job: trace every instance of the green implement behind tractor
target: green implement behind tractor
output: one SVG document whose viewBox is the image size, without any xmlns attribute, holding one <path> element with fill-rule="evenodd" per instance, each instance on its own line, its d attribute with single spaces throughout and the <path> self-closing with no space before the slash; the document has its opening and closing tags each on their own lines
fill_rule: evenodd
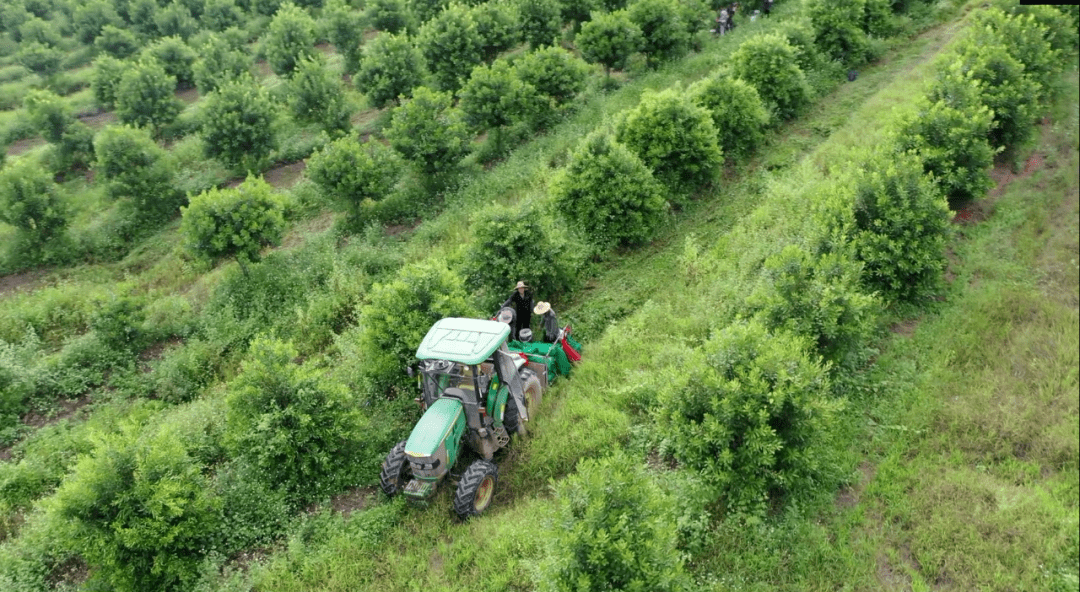
<svg viewBox="0 0 1080 592">
<path fill-rule="evenodd" d="M 480 458 L 472 462 L 459 477 L 453 504 L 455 512 L 463 519 L 483 512 L 490 503 L 499 470 L 492 461 L 495 452 L 509 444 L 511 433 L 525 434 L 525 426 L 539 407 L 543 393 L 556 376 L 569 374 L 569 364 L 563 365 L 564 355 L 558 345 L 532 344 L 523 353 L 524 343 L 513 349 L 507 344 L 511 326 L 497 321 L 447 317 L 439 321 L 429 330 L 416 352 L 419 363 L 421 395 L 418 399 L 424 412 L 408 438 L 395 445 L 383 462 L 380 480 L 383 491 L 390 496 L 402 493 L 411 501 L 425 501 L 433 496 L 439 484 L 462 455 L 464 443 Z"/>
</svg>

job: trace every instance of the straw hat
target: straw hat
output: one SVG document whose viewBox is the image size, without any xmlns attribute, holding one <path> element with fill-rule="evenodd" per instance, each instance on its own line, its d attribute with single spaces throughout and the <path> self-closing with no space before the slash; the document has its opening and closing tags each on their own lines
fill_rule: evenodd
<svg viewBox="0 0 1080 592">
<path fill-rule="evenodd" d="M 544 301 L 540 301 L 535 307 L 533 312 L 538 315 L 543 315 L 551 309 L 550 303 Z"/>
<path fill-rule="evenodd" d="M 527 288 L 527 285 L 522 281 L 518 281 L 514 289 Z"/>
</svg>

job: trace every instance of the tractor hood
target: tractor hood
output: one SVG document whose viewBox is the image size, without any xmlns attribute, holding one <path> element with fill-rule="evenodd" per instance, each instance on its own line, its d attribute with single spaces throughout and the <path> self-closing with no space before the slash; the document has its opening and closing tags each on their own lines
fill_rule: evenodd
<svg viewBox="0 0 1080 592">
<path fill-rule="evenodd" d="M 405 450 L 407 455 L 414 458 L 435 456 L 453 430 L 458 422 L 464 423 L 462 403 L 457 400 L 442 398 L 435 401 L 427 410 L 412 431 L 406 443 Z"/>
</svg>

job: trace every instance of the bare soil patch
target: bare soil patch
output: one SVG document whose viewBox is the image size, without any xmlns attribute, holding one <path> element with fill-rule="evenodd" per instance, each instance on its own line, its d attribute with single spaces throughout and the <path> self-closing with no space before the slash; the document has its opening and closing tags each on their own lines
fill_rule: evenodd
<svg viewBox="0 0 1080 592">
<path fill-rule="evenodd" d="M 361 511 L 374 502 L 378 496 L 375 487 L 368 487 L 366 488 L 354 488 L 347 491 L 332 498 L 330 505 L 333 510 L 347 517 L 352 513 L 357 511 Z"/>
<path fill-rule="evenodd" d="M 78 117 L 81 122 L 96 130 L 108 125 L 116 123 L 118 119 L 114 112 L 108 111 L 104 111 L 96 113 L 83 115 Z"/>
<path fill-rule="evenodd" d="M 188 89 L 176 91 L 175 96 L 186 104 L 190 104 L 196 102 L 199 98 L 199 94 L 197 88 L 192 88 Z"/>
<path fill-rule="evenodd" d="M 306 161 L 301 160 L 293 163 L 282 164 L 274 167 L 268 170 L 264 173 L 264 180 L 276 188 L 291 188 L 299 179 L 306 167 Z"/>
<path fill-rule="evenodd" d="M 39 428 L 73 416 L 91 402 L 90 396 L 85 395 L 76 399 L 64 399 L 59 401 L 59 409 L 54 410 L 44 413 L 40 413 L 36 411 L 32 411 L 23 416 L 22 422 L 30 427 Z"/>
<path fill-rule="evenodd" d="M 977 224 L 987 219 L 993 214 L 996 202 L 1004 193 L 1012 182 L 1028 177 L 1045 166 L 1045 155 L 1036 152 L 1029 157 L 1020 173 L 1015 172 L 1010 163 L 998 162 L 991 171 L 990 176 L 995 182 L 995 186 L 984 198 L 959 205 L 952 221 L 957 224 L 968 225 Z"/>
<path fill-rule="evenodd" d="M 39 136 L 37 136 L 30 138 L 25 138 L 14 142 L 7 147 L 7 156 L 15 156 L 20 155 L 32 149 L 45 144 L 45 140 Z"/>
<path fill-rule="evenodd" d="M 44 270 L 32 270 L 26 272 L 0 277 L 0 295 L 22 291 L 31 291 L 38 287 L 41 281 L 47 274 Z"/>
<path fill-rule="evenodd" d="M 908 320 L 893 324 L 890 328 L 891 332 L 907 337 L 912 336 L 919 323 L 919 319 L 906 319 Z"/>
<path fill-rule="evenodd" d="M 71 557 L 64 562 L 56 566 L 50 573 L 47 579 L 49 584 L 49 589 L 72 589 L 76 588 L 87 579 L 91 568 L 80 557 Z"/>
</svg>

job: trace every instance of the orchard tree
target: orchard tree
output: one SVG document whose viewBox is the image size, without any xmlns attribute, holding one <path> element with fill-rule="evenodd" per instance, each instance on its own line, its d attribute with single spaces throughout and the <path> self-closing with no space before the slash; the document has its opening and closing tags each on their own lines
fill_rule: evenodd
<svg viewBox="0 0 1080 592">
<path fill-rule="evenodd" d="M 158 130 L 174 121 L 182 108 L 180 101 L 175 97 L 176 79 L 167 73 L 161 64 L 154 60 L 143 59 L 127 67 L 121 77 L 116 89 L 116 114 L 121 122 L 139 127 L 148 127 Z"/>
<path fill-rule="evenodd" d="M 715 74 L 691 86 L 689 93 L 695 102 L 710 112 L 714 126 L 717 131 L 718 143 L 725 155 L 743 157 L 749 156 L 764 137 L 764 132 L 769 122 L 768 112 L 754 87 L 739 79 L 722 74 Z"/>
<path fill-rule="evenodd" d="M 545 47 L 528 53 L 521 57 L 514 66 L 519 78 L 524 82 L 534 87 L 538 93 L 546 99 L 551 109 L 556 110 L 563 108 L 570 104 L 584 88 L 589 68 L 582 60 L 561 47 Z"/>
<path fill-rule="evenodd" d="M 365 17 L 370 26 L 381 31 L 394 34 L 407 32 L 412 26 L 411 16 L 403 0 L 368 0 L 365 9 Z"/>
<path fill-rule="evenodd" d="M 207 155 L 221 160 L 230 166 L 254 170 L 269 155 L 276 145 L 274 125 L 278 109 L 266 92 L 249 75 L 226 84 L 207 96 L 202 114 L 202 133 Z"/>
<path fill-rule="evenodd" d="M 137 34 L 144 38 L 155 38 L 160 36 L 155 19 L 161 9 L 157 0 L 129 0 L 127 6 L 127 11 L 128 15 L 126 19 Z"/>
<path fill-rule="evenodd" d="M 408 0 L 408 5 L 418 24 L 422 25 L 438 15 L 450 2 L 450 0 Z"/>
<path fill-rule="evenodd" d="M 636 0 L 627 7 L 629 19 L 638 26 L 642 32 L 644 43 L 642 50 L 648 57 L 650 64 L 655 66 L 663 62 L 680 58 L 690 50 L 690 36 L 687 31 L 688 28 L 682 17 L 683 11 L 677 0 Z"/>
<path fill-rule="evenodd" d="M 107 25 L 122 27 L 124 23 L 108 0 L 90 0 L 79 5 L 71 15 L 72 26 L 79 41 L 84 44 L 91 45 L 100 34 L 103 28 Z"/>
<path fill-rule="evenodd" d="M 482 62 L 484 41 L 480 36 L 479 30 L 470 10 L 461 4 L 451 3 L 436 16 L 422 25 L 417 42 L 429 69 L 441 90 L 457 91 L 469 77 L 473 69 Z"/>
<path fill-rule="evenodd" d="M 262 40 L 267 61 L 274 73 L 280 76 L 290 76 L 302 59 L 313 57 L 315 41 L 315 23 L 308 13 L 290 2 L 281 6 L 271 21 Z"/>
<path fill-rule="evenodd" d="M 51 91 L 43 90 L 31 90 L 26 96 L 23 101 L 24 108 L 31 123 L 46 141 L 53 144 L 59 143 L 65 131 L 76 122 L 69 103 Z"/>
<path fill-rule="evenodd" d="M 667 206 L 661 186 L 654 178 L 651 170 L 630 150 L 618 142 L 605 130 L 597 130 L 584 139 L 572 154 L 566 168 L 556 177 L 553 187 L 553 195 L 558 209 L 565 214 L 568 221 L 586 234 L 592 243 L 602 248 L 640 244 L 649 240 L 662 221 Z"/>
<path fill-rule="evenodd" d="M 866 60 L 869 49 L 869 41 L 863 27 L 867 0 L 807 0 L 805 6 L 811 25 L 816 33 L 815 43 L 827 56 L 848 65 L 858 65 Z"/>
<path fill-rule="evenodd" d="M 203 11 L 199 21 L 211 31 L 219 32 L 224 31 L 232 27 L 242 26 L 246 18 L 243 10 L 238 6 L 234 0 L 205 0 Z"/>
<path fill-rule="evenodd" d="M 558 0 L 517 0 L 521 35 L 524 40 L 533 48 L 555 45 L 561 35 L 562 25 L 561 7 Z"/>
<path fill-rule="evenodd" d="M 731 76 L 745 81 L 754 87 L 771 112 L 780 120 L 792 119 L 811 103 L 811 90 L 803 72 L 799 67 L 794 49 L 785 38 L 775 33 L 754 36 L 743 42 L 731 56 Z"/>
<path fill-rule="evenodd" d="M 579 31 L 582 23 L 590 21 L 593 13 L 598 14 L 609 11 L 603 7 L 601 0 L 560 0 L 561 20 L 564 22 L 570 23 L 575 33 Z"/>
<path fill-rule="evenodd" d="M 18 26 L 7 25 L 6 29 L 11 33 L 15 41 L 21 44 L 32 43 L 38 43 L 49 46 L 56 47 L 62 43 L 62 38 L 59 30 L 55 25 L 37 16 L 30 16 Z M 3 16 L 0 12 L 0 27 L 3 27 Z"/>
<path fill-rule="evenodd" d="M 518 43 L 520 35 L 517 8 L 510 0 L 493 0 L 476 5 L 472 9 L 472 14 L 477 26 L 479 35 L 482 41 L 481 46 L 483 61 L 489 63 L 496 59 L 500 53 L 510 49 Z"/>
<path fill-rule="evenodd" d="M 500 60 L 489 66 L 481 65 L 474 69 L 472 75 L 460 93 L 460 105 L 467 124 L 478 130 L 494 129 L 496 151 L 501 153 L 504 129 L 527 118 L 536 109 L 538 96 L 535 88 L 519 79 L 516 72 L 507 62 Z"/>
<path fill-rule="evenodd" d="M 47 79 L 59 72 L 65 53 L 52 46 L 33 41 L 21 44 L 19 49 L 15 56 L 15 61 L 26 69 Z"/>
<path fill-rule="evenodd" d="M 300 61 L 288 83 L 289 103 L 294 117 L 301 122 L 319 124 L 331 135 L 342 134 L 351 127 L 349 107 L 346 103 L 341 79 L 325 67 L 325 60 L 320 56 L 316 58 L 306 58 Z"/>
<path fill-rule="evenodd" d="M 156 60 L 165 69 L 166 73 L 176 79 L 178 89 L 186 89 L 194 86 L 194 80 L 193 65 L 197 58 L 196 52 L 179 37 L 173 36 L 159 39 L 146 47 L 142 57 Z"/>
<path fill-rule="evenodd" d="M 28 159 L 23 159 L 0 168 L 0 220 L 16 228 L 18 242 L 24 255 L 34 262 L 47 262 L 50 257 L 50 247 L 62 239 L 68 223 L 66 208 L 59 195 L 58 187 L 47 172 Z"/>
<path fill-rule="evenodd" d="M 247 263 L 259 261 L 261 248 L 279 243 L 284 229 L 284 201 L 263 178 L 249 175 L 247 179 L 237 187 L 223 189 L 215 188 L 191 197 L 189 206 L 181 207 L 182 218 L 181 231 L 189 251 L 199 258 L 215 263 L 221 259 L 231 257 L 235 258 L 247 276 Z"/>
<path fill-rule="evenodd" d="M 199 28 L 199 24 L 189 8 L 176 0 L 153 13 L 152 17 L 159 37 L 176 36 L 186 40 L 197 32 Z"/>
<path fill-rule="evenodd" d="M 334 46 L 338 53 L 343 56 L 345 64 L 345 72 L 354 73 L 359 69 L 361 62 L 361 47 L 363 43 L 363 14 L 353 9 L 346 0 L 328 0 L 322 11 L 322 26 L 328 39 Z"/>
<path fill-rule="evenodd" d="M 219 89 L 222 85 L 239 80 L 246 74 L 250 74 L 250 70 L 252 63 L 251 57 L 242 50 L 235 48 L 224 36 L 216 34 L 210 34 L 198 51 L 198 57 L 192 66 L 192 71 L 196 87 L 201 95 L 206 95 Z"/>
<path fill-rule="evenodd" d="M 671 88 L 658 93 L 646 94 L 636 108 L 625 113 L 619 120 L 616 127 L 616 139 L 640 157 L 644 163 L 652 169 L 657 179 L 678 196 L 689 195 L 716 179 L 723 161 L 721 150 L 717 143 L 717 134 L 709 112 L 694 103 L 681 88 Z"/>
<path fill-rule="evenodd" d="M 582 23 L 580 31 L 575 38 L 575 43 L 580 50 L 583 58 L 590 63 L 598 63 L 604 66 L 606 75 L 610 76 L 611 69 L 620 70 L 624 69 L 630 56 L 644 48 L 645 41 L 640 27 L 631 18 L 626 10 L 618 10 L 612 13 L 597 13 L 592 20 Z"/>
<path fill-rule="evenodd" d="M 377 108 L 382 108 L 399 102 L 399 97 L 409 97 L 413 89 L 421 83 L 424 73 L 423 56 L 407 36 L 382 32 L 365 45 L 360 69 L 354 79 L 357 88 L 366 95 L 370 103 Z"/>
<path fill-rule="evenodd" d="M 429 178 L 453 171 L 461 160 L 469 151 L 471 137 L 460 110 L 452 106 L 452 96 L 448 93 L 441 93 L 422 86 L 414 89 L 412 98 L 393 110 L 391 123 L 385 134 L 392 147 L 406 159 L 414 164 Z"/>
<path fill-rule="evenodd" d="M 130 200 L 143 219 L 150 222 L 160 222 L 167 219 L 176 212 L 182 200 L 182 195 L 174 187 L 174 167 L 167 152 L 155 143 L 149 133 L 142 129 L 125 126 L 108 126 L 94 137 L 96 180 L 104 183 L 110 198 Z"/>
<path fill-rule="evenodd" d="M 365 202 L 379 202 L 390 193 L 401 174 L 401 164 L 397 155 L 388 147 L 377 141 L 370 141 L 362 144 L 353 137 L 345 137 L 334 141 L 312 155 L 308 160 L 306 174 L 325 194 L 346 205 L 351 220 L 358 221 Z"/>
<path fill-rule="evenodd" d="M 100 54 L 104 54 L 121 59 L 126 59 L 138 53 L 141 46 L 141 41 L 134 32 L 127 28 L 121 28 L 111 24 L 103 27 L 101 33 L 94 42 L 94 48 Z"/>
</svg>

